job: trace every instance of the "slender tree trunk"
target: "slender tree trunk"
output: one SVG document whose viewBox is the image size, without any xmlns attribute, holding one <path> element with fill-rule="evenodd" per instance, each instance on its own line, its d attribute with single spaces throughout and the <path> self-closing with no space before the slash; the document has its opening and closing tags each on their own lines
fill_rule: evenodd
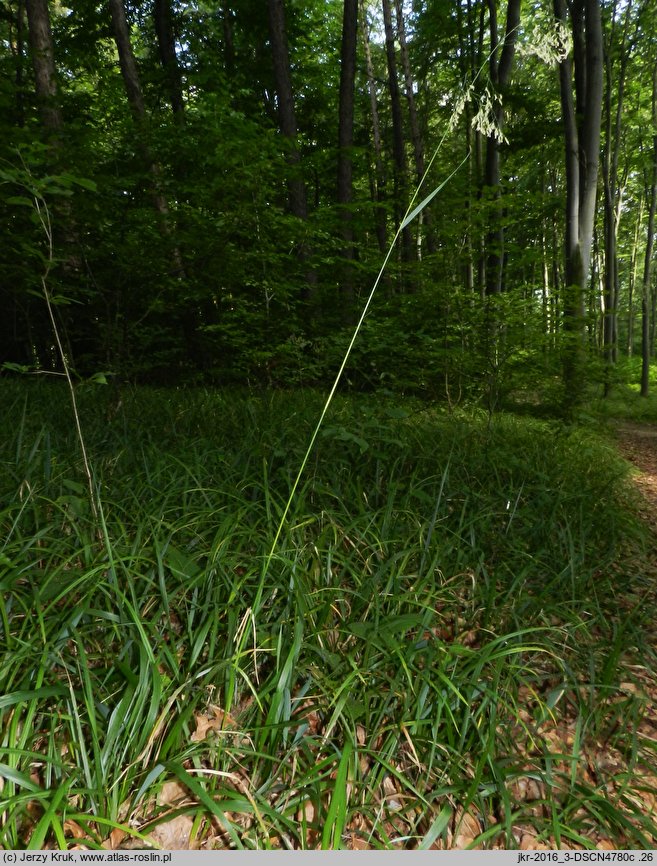
<svg viewBox="0 0 657 866">
<path fill-rule="evenodd" d="M 652 261 L 654 245 L 655 223 L 657 211 L 657 62 L 655 62 L 652 79 L 652 117 L 653 127 L 651 179 L 648 194 L 649 205 L 648 210 L 648 217 L 647 238 L 644 261 L 642 288 L 642 361 L 641 384 L 641 396 L 645 397 L 649 396 L 649 379 L 651 350 L 650 341 L 650 325 Z"/>
<path fill-rule="evenodd" d="M 341 64 L 339 106 L 337 192 L 337 199 L 340 210 L 341 232 L 344 245 L 342 254 L 345 261 L 342 279 L 343 317 L 349 322 L 353 316 L 353 307 L 354 295 L 352 262 L 355 258 L 354 238 L 352 214 L 350 207 L 353 199 L 353 164 L 352 157 L 354 118 L 354 93 L 356 64 L 358 17 L 358 0 L 344 0 L 341 54 Z"/>
<path fill-rule="evenodd" d="M 59 167 L 62 150 L 61 136 L 63 128 L 54 56 L 54 46 L 47 0 L 26 0 L 26 7 L 31 64 L 33 69 L 36 101 L 45 135 L 49 145 L 49 156 L 55 170 Z M 32 362 L 47 369 L 55 369 L 59 363 L 51 353 L 52 340 L 51 328 L 42 305 L 27 297 L 24 304 L 25 325 L 29 336 L 29 350 Z M 68 199 L 60 198 L 54 202 L 54 231 L 63 235 L 68 233 L 65 227 L 69 223 L 70 211 Z"/>
<path fill-rule="evenodd" d="M 63 128 L 63 122 L 59 99 L 51 26 L 47 0 L 26 0 L 26 8 L 28 20 L 29 41 L 35 80 L 35 89 L 39 110 L 44 127 L 56 143 Z"/>
<path fill-rule="evenodd" d="M 379 118 L 376 85 L 369 38 L 368 25 L 364 0 L 359 0 L 360 14 L 361 35 L 365 56 L 372 126 L 372 141 L 374 153 L 374 191 L 373 199 L 376 203 L 375 214 L 375 231 L 380 252 L 386 254 L 388 245 L 387 238 L 386 211 L 383 204 L 385 200 L 386 178 L 382 152 L 382 143 Z"/>
<path fill-rule="evenodd" d="M 400 56 L 404 78 L 405 92 L 408 107 L 411 139 L 413 150 L 416 178 L 418 185 L 425 175 L 425 159 L 424 144 L 419 121 L 414 93 L 414 84 L 407 42 L 402 0 L 395 0 L 395 7 L 397 26 L 397 33 L 400 49 Z M 435 253 L 435 241 L 432 229 L 432 221 L 431 208 L 427 206 L 422 213 L 425 228 L 427 249 L 430 254 Z M 418 228 L 418 259 L 421 258 L 421 232 Z"/>
<path fill-rule="evenodd" d="M 149 172 L 151 180 L 151 197 L 154 209 L 159 217 L 159 229 L 162 235 L 169 242 L 173 274 L 179 279 L 184 279 L 186 275 L 182 255 L 176 239 L 168 201 L 162 186 L 162 174 L 161 167 L 151 154 L 147 138 L 147 129 L 148 121 L 138 69 L 130 38 L 130 33 L 125 11 L 124 0 L 109 0 L 113 31 L 119 57 L 119 63 L 128 101 L 133 117 L 138 145 L 145 165 Z M 181 327 L 189 357 L 194 359 L 199 367 L 204 367 L 204 362 L 198 338 L 199 315 L 197 310 L 190 306 L 184 310 L 181 320 Z"/>
<path fill-rule="evenodd" d="M 224 61 L 225 71 L 229 78 L 233 76 L 235 65 L 235 53 L 233 33 L 235 14 L 229 2 L 225 2 L 222 7 L 223 35 L 224 39 L 223 41 Z"/>
<path fill-rule="evenodd" d="M 618 74 L 614 75 L 612 52 L 616 51 L 616 1 L 611 10 L 611 20 L 604 61 L 605 79 L 604 110 L 605 139 L 602 166 L 604 201 L 604 282 L 603 293 L 604 301 L 603 346 L 607 370 L 604 389 L 606 397 L 610 390 L 609 368 L 616 360 L 616 348 L 618 283 L 617 241 L 621 209 L 621 192 L 618 182 L 618 167 L 621 139 L 621 128 L 626 72 L 630 52 L 627 39 L 632 0 L 627 5 L 620 49 L 620 66 Z M 612 108 L 612 93 L 615 80 L 618 88 L 615 112 Z"/>
<path fill-rule="evenodd" d="M 627 355 L 632 356 L 634 349 L 634 296 L 638 273 L 638 257 L 639 240 L 643 219 L 644 198 L 641 196 L 636 216 L 631 255 L 628 285 L 628 321 L 627 344 Z"/>
<path fill-rule="evenodd" d="M 472 0 L 467 0 L 468 20 L 468 30 L 471 47 L 471 62 L 469 82 L 474 83 L 482 64 L 486 26 L 486 13 L 487 3 L 482 1 L 478 4 Z M 484 154 L 484 137 L 479 130 L 472 130 L 474 174 L 476 180 L 477 200 L 481 201 L 483 193 L 483 184 L 485 163 Z M 476 242 L 477 252 L 477 277 L 476 282 L 478 293 L 483 301 L 486 296 L 487 277 L 486 272 L 486 233 L 480 226 L 477 232 Z M 471 124 L 472 120 L 469 104 L 466 108 L 467 121 Z M 477 5 L 478 5 L 478 26 L 475 27 L 475 22 Z M 476 46 L 474 33 L 476 32 Z"/>
<path fill-rule="evenodd" d="M 65 172 L 68 168 L 63 136 L 64 126 L 55 63 L 55 51 L 47 0 L 26 0 L 25 8 L 28 22 L 28 35 L 35 85 L 36 100 L 49 148 L 49 159 L 52 173 Z M 82 268 L 79 236 L 69 197 L 59 196 L 52 201 L 51 210 L 53 241 L 56 253 L 61 262 L 61 271 L 69 290 L 73 288 Z M 52 337 L 50 323 L 47 319 L 34 326 L 34 333 L 39 335 L 37 354 L 40 360 L 53 369 L 58 363 L 58 355 L 52 350 Z M 75 363 L 70 338 L 71 308 L 59 307 L 55 311 L 60 327 L 60 332 L 70 363 Z"/>
<path fill-rule="evenodd" d="M 600 0 L 573 0 L 571 15 L 574 51 L 574 64 L 569 55 L 559 63 L 560 90 L 565 142 L 566 196 L 564 318 L 564 340 L 563 363 L 565 398 L 564 407 L 568 413 L 580 399 L 584 385 L 585 299 L 591 260 L 591 251 L 596 204 L 602 100 L 602 34 Z M 566 0 L 554 0 L 555 18 L 567 26 Z M 573 72 L 576 87 L 573 92 Z"/>
<path fill-rule="evenodd" d="M 50 148 L 50 156 L 53 169 L 59 171 L 67 169 L 66 154 L 63 145 L 64 122 L 60 104 L 54 53 L 54 46 L 47 0 L 26 0 L 29 41 L 35 80 L 35 91 L 40 114 Z M 60 196 L 53 204 L 55 242 L 59 241 L 65 249 L 63 268 L 69 277 L 74 273 L 80 271 L 79 238 L 69 199 Z"/>
<path fill-rule="evenodd" d="M 497 133 L 487 137 L 484 182 L 493 204 L 490 220 L 493 226 L 487 237 L 486 294 L 496 294 L 502 291 L 503 282 L 504 229 L 500 201 L 500 143 Z M 521 0 L 508 0 L 505 38 L 499 58 L 498 53 L 499 48 L 496 6 L 496 0 L 488 0 L 491 37 L 491 53 L 489 63 L 489 76 L 494 91 L 502 99 L 508 88 L 520 20 Z M 495 121 L 500 135 L 504 125 L 504 108 L 501 100 L 495 108 Z"/>
<path fill-rule="evenodd" d="M 395 215 L 396 225 L 399 226 L 406 211 L 408 200 L 408 187 L 403 125 L 397 66 L 395 43 L 395 35 L 393 27 L 390 0 L 382 0 L 383 15 L 388 73 L 388 83 L 391 106 L 393 146 L 393 156 L 395 168 Z M 409 262 L 412 257 L 412 246 L 410 230 L 408 226 L 402 230 L 402 259 Z"/>
<path fill-rule="evenodd" d="M 10 25 L 10 43 L 15 65 L 15 72 L 14 76 L 15 88 L 16 120 L 16 125 L 21 128 L 25 125 L 24 86 L 25 42 L 25 6 L 23 0 L 18 0 L 15 18 L 15 33 L 13 21 Z"/>
<path fill-rule="evenodd" d="M 297 143 L 297 127 L 290 68 L 284 0 L 268 0 L 269 23 L 273 69 L 278 102 L 278 116 L 280 132 L 286 140 L 287 162 L 289 167 L 288 182 L 288 199 L 290 212 L 301 220 L 308 221 L 308 210 L 306 190 L 300 171 L 301 158 Z M 315 272 L 309 268 L 301 295 L 303 300 L 311 300 L 315 292 L 317 278 Z M 308 257 L 309 253 L 306 243 L 300 245 L 300 258 L 305 261 Z"/>
<path fill-rule="evenodd" d="M 272 56 L 278 104 L 278 115 L 280 131 L 287 141 L 287 162 L 291 169 L 288 184 L 289 205 L 291 213 L 305 221 L 308 216 L 308 209 L 305 185 L 299 173 L 300 155 L 297 144 L 297 126 L 291 78 L 286 26 L 284 0 L 268 0 L 269 18 Z"/>
<path fill-rule="evenodd" d="M 146 111 L 136 62 L 130 39 L 130 34 L 123 0 L 109 0 L 109 5 L 112 21 L 114 37 L 118 52 L 120 68 L 130 108 L 137 124 L 141 130 L 146 120 Z"/>
<path fill-rule="evenodd" d="M 158 46 L 160 61 L 166 77 L 167 89 L 174 117 L 179 124 L 184 123 L 185 113 L 181 76 L 176 51 L 170 0 L 154 0 L 153 14 Z"/>
<path fill-rule="evenodd" d="M 160 216 L 160 225 L 164 236 L 171 237 L 170 209 L 161 184 L 161 168 L 151 155 L 147 140 L 147 117 L 138 70 L 130 38 L 130 34 L 125 11 L 124 0 L 109 0 L 114 36 L 118 51 L 120 68 L 129 105 L 134 119 L 139 147 L 151 175 L 151 192 L 154 208 Z M 180 276 L 184 275 L 179 249 L 174 244 L 174 261 Z"/>
<path fill-rule="evenodd" d="M 468 160 L 468 183 L 465 201 L 467 220 L 465 247 L 467 251 L 465 266 L 465 283 L 470 303 L 474 305 L 475 279 L 475 247 L 479 248 L 479 231 L 475 237 L 473 221 L 473 198 L 479 195 L 481 186 L 480 165 L 477 155 L 480 134 L 472 128 L 472 115 L 470 102 L 466 101 L 463 112 L 464 149 Z M 458 38 L 459 46 L 458 60 L 461 80 L 469 85 L 475 80 L 477 66 L 477 48 L 478 44 L 476 22 L 471 0 L 467 0 L 466 17 L 461 3 L 457 3 Z M 476 288 L 481 291 L 481 283 Z"/>
</svg>

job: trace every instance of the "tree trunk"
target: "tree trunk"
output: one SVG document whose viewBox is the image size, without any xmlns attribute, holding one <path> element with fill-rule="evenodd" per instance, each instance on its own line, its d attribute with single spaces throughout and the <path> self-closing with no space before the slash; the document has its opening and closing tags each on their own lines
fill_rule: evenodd
<svg viewBox="0 0 657 866">
<path fill-rule="evenodd" d="M 59 99 L 54 53 L 54 46 L 47 0 L 25 0 L 28 23 L 28 34 L 35 80 L 35 91 L 40 114 L 50 148 L 50 157 L 54 171 L 64 170 L 66 154 L 63 145 L 64 122 Z M 62 268 L 69 278 L 80 271 L 81 265 L 79 236 L 68 198 L 60 197 L 53 202 L 53 228 L 55 244 L 64 248 Z"/>
<path fill-rule="evenodd" d="M 394 30 L 393 30 L 390 0 L 382 0 L 388 74 L 388 83 L 391 106 L 393 144 L 392 148 L 395 170 L 395 216 L 396 226 L 400 225 L 406 210 L 408 202 L 407 175 L 402 114 L 398 78 Z M 410 230 L 408 226 L 402 230 L 402 259 L 409 262 L 412 257 L 412 247 Z"/>
<path fill-rule="evenodd" d="M 382 144 L 378 108 L 376 85 L 370 46 L 367 19 L 364 0 L 360 0 L 360 11 L 361 33 L 365 56 L 372 125 L 372 139 L 375 163 L 374 168 L 373 199 L 376 203 L 375 214 L 375 229 L 379 250 L 384 255 L 387 251 L 388 245 L 387 240 L 386 211 L 383 205 L 385 198 L 386 179 L 382 153 Z"/>
<path fill-rule="evenodd" d="M 620 49 L 620 66 L 618 75 L 614 76 L 612 53 L 616 45 L 616 3 L 612 6 L 610 29 L 604 58 L 605 82 L 604 113 L 605 140 L 602 164 L 604 203 L 604 284 L 603 293 L 604 301 L 603 346 L 606 368 L 604 392 L 607 397 L 610 388 L 609 369 L 615 361 L 617 322 L 618 278 L 617 240 L 621 208 L 621 192 L 618 182 L 618 165 L 621 141 L 621 127 L 626 73 L 630 52 L 627 38 L 632 4 L 631 0 L 627 5 Z M 612 108 L 612 90 L 615 79 L 618 87 L 615 112 Z"/>
<path fill-rule="evenodd" d="M 150 175 L 151 197 L 154 209 L 159 217 L 159 229 L 163 237 L 169 241 L 173 275 L 179 279 L 184 279 L 186 275 L 182 255 L 176 239 L 167 198 L 162 187 L 162 174 L 161 167 L 151 154 L 147 138 L 147 117 L 138 69 L 131 43 L 129 29 L 123 0 L 109 0 L 114 36 L 118 52 L 120 68 L 129 105 L 133 116 L 138 146 Z M 198 331 L 198 312 L 190 306 L 183 310 L 181 318 L 181 327 L 189 357 L 195 360 L 201 369 L 204 365 L 204 359 L 199 348 Z"/>
<path fill-rule="evenodd" d="M 503 259 L 504 237 L 503 215 L 500 206 L 500 142 L 497 134 L 488 135 L 486 143 L 486 157 L 484 182 L 493 207 L 490 217 L 492 228 L 487 237 L 486 294 L 497 294 L 503 290 Z M 491 43 L 491 53 L 489 63 L 489 76 L 494 92 L 502 98 L 508 89 L 520 18 L 521 0 L 508 0 L 505 39 L 498 62 L 498 51 L 499 47 L 496 8 L 496 0 L 489 0 L 489 8 Z M 495 123 L 500 134 L 503 130 L 504 120 L 504 108 L 501 101 L 495 108 Z"/>
<path fill-rule="evenodd" d="M 235 53 L 233 33 L 235 14 L 228 2 L 225 2 L 222 7 L 223 33 L 223 42 L 224 64 L 226 73 L 229 78 L 232 78 L 235 68 Z"/>
<path fill-rule="evenodd" d="M 574 64 L 569 55 L 559 63 L 560 90 L 565 142 L 566 195 L 564 321 L 563 375 L 564 381 L 564 407 L 568 414 L 581 398 L 584 385 L 584 361 L 585 297 L 590 266 L 596 203 L 602 100 L 602 33 L 600 0 L 573 0 L 571 17 L 574 51 Z M 555 18 L 563 24 L 567 25 L 566 0 L 554 0 Z M 573 92 L 573 72 L 576 86 Z"/>
<path fill-rule="evenodd" d="M 170 0 L 155 0 L 153 10 L 154 21 L 157 39 L 160 61 L 165 74 L 168 94 L 174 117 L 179 124 L 184 123 L 185 115 L 181 76 L 176 51 Z"/>
<path fill-rule="evenodd" d="M 35 88 L 38 106 L 44 127 L 53 139 L 58 139 L 63 127 L 62 114 L 58 99 L 58 90 L 54 56 L 54 48 L 47 0 L 26 0 L 26 6 L 32 63 L 35 79 Z"/>
<path fill-rule="evenodd" d="M 115 41 L 118 51 L 120 68 L 128 101 L 136 127 L 139 148 L 151 174 L 152 201 L 161 218 L 161 227 L 164 234 L 170 236 L 171 232 L 168 202 L 161 188 L 161 168 L 152 157 L 146 139 L 147 118 L 138 70 L 130 39 L 130 34 L 125 11 L 124 0 L 109 0 L 109 4 Z M 183 270 L 179 252 L 176 247 L 174 254 L 177 269 Z"/>
<path fill-rule="evenodd" d="M 299 173 L 300 155 L 297 144 L 297 127 L 292 87 L 286 27 L 284 0 L 268 0 L 269 19 L 272 57 L 276 90 L 278 98 L 278 117 L 280 131 L 287 141 L 287 162 L 291 169 L 288 184 L 289 205 L 291 213 L 305 221 L 308 216 L 307 197 L 304 183 Z"/>
<path fill-rule="evenodd" d="M 354 291 L 352 262 L 355 258 L 353 223 L 350 207 L 353 197 L 353 165 L 352 156 L 354 120 L 354 93 L 356 61 L 358 12 L 358 0 L 344 0 L 341 57 L 339 109 L 337 190 L 337 199 L 340 210 L 341 231 L 344 244 L 342 255 L 345 261 L 342 280 L 343 313 L 345 320 L 350 321 L 353 314 Z"/>
<path fill-rule="evenodd" d="M 628 357 L 631 357 L 634 351 L 634 299 L 635 287 L 638 281 L 639 240 L 643 219 L 644 197 L 640 196 L 635 223 L 631 252 L 628 285 L 628 321 L 627 342 L 626 344 Z"/>
<path fill-rule="evenodd" d="M 648 216 L 647 238 L 644 261 L 642 288 L 642 361 L 641 384 L 641 396 L 645 397 L 649 396 L 649 380 L 651 348 L 650 343 L 650 311 L 652 260 L 654 245 L 655 223 L 657 208 L 657 61 L 653 67 L 652 86 L 652 119 L 653 129 L 651 181 L 647 196 L 649 201 Z"/>
<path fill-rule="evenodd" d="M 146 113 L 137 66 L 130 39 L 130 34 L 123 0 L 109 0 L 109 5 L 112 21 L 114 37 L 118 52 L 120 68 L 129 104 L 135 120 L 141 131 L 146 119 Z"/>
<path fill-rule="evenodd" d="M 405 94 L 408 106 L 411 138 L 413 149 L 417 184 L 421 182 L 425 173 L 425 163 L 424 144 L 420 128 L 414 93 L 414 85 L 406 37 L 402 0 L 395 0 L 398 39 L 400 47 L 400 55 L 405 85 Z M 427 249 L 430 254 L 435 252 L 435 242 L 432 229 L 431 209 L 427 206 L 422 213 L 426 232 Z M 421 232 L 418 227 L 418 249 L 421 253 Z M 417 258 L 422 258 L 420 253 Z"/>
<path fill-rule="evenodd" d="M 15 18 L 10 24 L 10 47 L 14 58 L 15 68 L 14 80 L 15 86 L 16 124 L 20 129 L 25 126 L 24 85 L 25 43 L 25 8 L 23 0 L 18 0 Z M 13 33 L 15 20 L 15 35 Z"/>
<path fill-rule="evenodd" d="M 289 171 L 287 184 L 289 209 L 293 215 L 304 221 L 308 220 L 308 209 L 305 185 L 300 173 L 301 158 L 297 143 L 297 128 L 290 68 L 284 0 L 268 0 L 268 6 L 271 49 L 275 84 L 278 100 L 278 118 L 280 131 L 286 141 L 286 155 Z M 317 278 L 313 269 L 308 269 L 301 294 L 302 300 L 310 301 L 315 293 Z M 307 245 L 302 243 L 299 249 L 300 258 L 305 261 L 310 254 Z"/>
</svg>

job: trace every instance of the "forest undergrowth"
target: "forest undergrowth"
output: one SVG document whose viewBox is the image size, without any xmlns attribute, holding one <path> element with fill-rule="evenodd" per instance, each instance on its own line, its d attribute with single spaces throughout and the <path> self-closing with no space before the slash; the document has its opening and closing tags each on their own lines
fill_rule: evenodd
<svg viewBox="0 0 657 866">
<path fill-rule="evenodd" d="M 77 388 L 82 425 L 102 509 L 96 516 L 89 500 L 70 405 L 58 383 L 6 379 L 0 390 L 3 435 L 0 444 L 0 847 L 7 848 L 527 848 L 645 848 L 657 845 L 654 684 L 655 563 L 627 466 L 611 443 L 586 429 L 514 415 L 452 412 L 399 398 L 335 398 L 261 584 L 263 568 L 323 400 L 313 391 L 252 393 L 139 389 Z"/>
</svg>

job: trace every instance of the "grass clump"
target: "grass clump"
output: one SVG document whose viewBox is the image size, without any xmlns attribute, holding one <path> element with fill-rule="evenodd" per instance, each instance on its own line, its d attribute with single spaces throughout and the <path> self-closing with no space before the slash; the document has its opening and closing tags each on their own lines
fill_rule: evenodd
<svg viewBox="0 0 657 866">
<path fill-rule="evenodd" d="M 655 831 L 626 782 L 641 764 L 641 693 L 622 691 L 619 672 L 629 646 L 642 649 L 641 631 L 627 601 L 642 594 L 641 578 L 618 565 L 624 543 L 641 535 L 624 498 L 625 466 L 607 446 L 577 431 L 527 419 L 456 417 L 410 403 L 338 398 L 323 429 L 261 586 L 262 569 L 322 401 L 314 392 L 251 394 L 127 390 L 118 409 L 101 390 L 80 391 L 79 402 L 110 544 L 102 544 L 85 491 L 71 417 L 60 389 L 48 383 L 4 383 L 0 397 L 7 430 L 0 455 L 0 557 L 2 656 L 0 660 L 0 845 L 7 848 L 114 844 L 251 848 L 340 848 L 515 847 L 526 836 L 536 843 L 592 846 L 609 837 L 618 845 L 643 846 Z M 602 738 L 621 763 L 591 777 L 587 749 Z"/>
</svg>

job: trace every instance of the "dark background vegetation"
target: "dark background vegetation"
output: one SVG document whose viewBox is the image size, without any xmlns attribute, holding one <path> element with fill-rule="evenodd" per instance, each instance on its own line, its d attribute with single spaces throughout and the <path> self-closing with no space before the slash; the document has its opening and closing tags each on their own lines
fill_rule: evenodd
<svg viewBox="0 0 657 866">
<path fill-rule="evenodd" d="M 40 285 L 48 244 L 32 198 L 41 196 L 53 225 L 54 265 L 48 279 L 70 362 L 82 378 L 104 371 L 123 381 L 180 384 L 310 385 L 331 380 L 383 258 L 422 172 L 436 152 L 420 200 L 465 161 L 439 195 L 402 233 L 346 372 L 345 382 L 357 389 L 387 388 L 457 402 L 467 395 L 494 405 L 507 393 L 523 389 L 533 400 L 562 398 L 558 376 L 573 400 L 585 382 L 614 384 L 616 359 L 655 351 L 655 293 L 649 269 L 655 162 L 654 135 L 656 40 L 653 4 L 647 2 L 578 4 L 558 31 L 550 3 L 452 3 L 260 2 L 122 4 L 19 2 L 0 7 L 1 143 L 0 361 L 34 370 L 60 369 Z M 575 279 L 569 231 L 574 218 L 582 245 L 591 243 L 590 270 Z M 598 190 L 597 218 L 588 226 L 573 211 L 573 174 L 579 175 L 580 201 Z M 563 157 L 569 132 L 564 100 L 574 103 L 575 165 Z M 594 94 L 581 83 L 586 62 L 596 67 L 600 86 Z M 584 107 L 598 102 L 598 115 L 587 117 Z M 592 152 L 601 163 L 591 180 Z"/>
</svg>

